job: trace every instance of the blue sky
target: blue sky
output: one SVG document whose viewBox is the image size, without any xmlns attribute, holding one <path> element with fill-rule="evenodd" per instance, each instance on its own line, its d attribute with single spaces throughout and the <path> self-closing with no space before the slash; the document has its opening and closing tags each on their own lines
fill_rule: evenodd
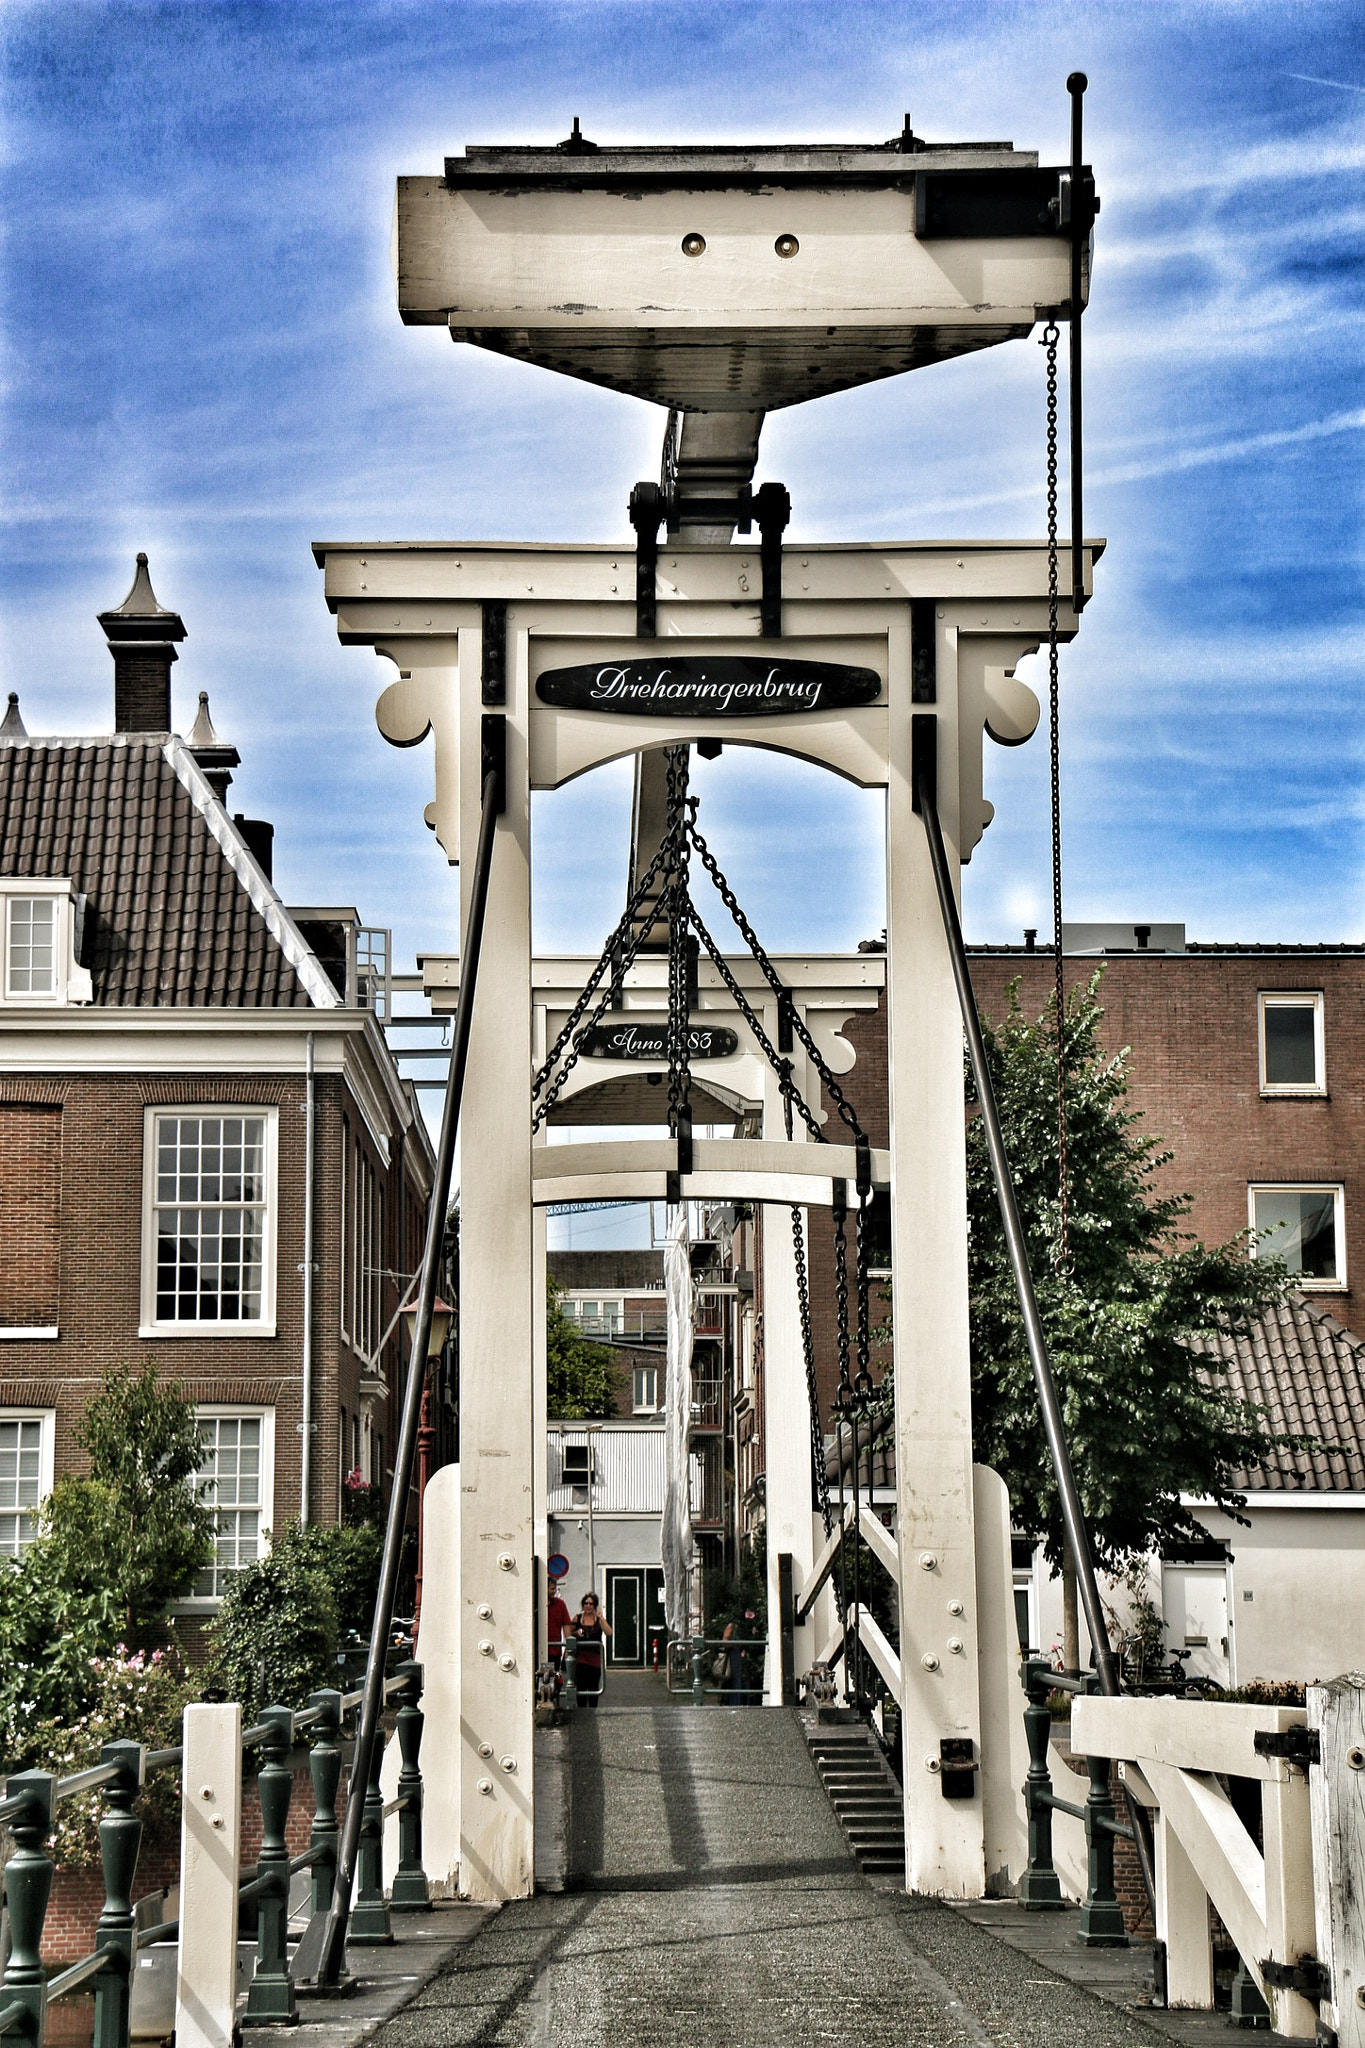
<svg viewBox="0 0 1365 2048">
<path fill-rule="evenodd" d="M 276 876 L 288 901 L 350 901 L 395 931 L 398 956 L 452 944 L 453 884 L 423 823 L 430 755 L 386 748 L 371 713 L 389 667 L 337 644 L 308 545 L 315 538 L 624 539 L 629 484 L 658 470 L 657 410 L 400 326 L 387 254 L 393 182 L 474 141 L 554 141 L 577 113 L 597 140 L 876 139 L 911 121 L 930 138 L 1001 137 L 1064 159 L 1069 69 L 1088 71 L 1087 140 L 1103 199 L 1088 336 L 1088 529 L 1109 539 L 1081 640 L 1063 658 L 1067 911 L 1073 918 L 1177 919 L 1206 939 L 1364 937 L 1361 542 L 1365 32 L 1352 5 L 1014 4 L 716 0 L 421 0 L 421 4 L 15 4 L 0 6 L 4 83 L 3 688 L 19 688 L 30 731 L 89 732 L 111 723 L 111 665 L 93 614 L 124 596 L 138 547 L 190 630 L 174 678 L 182 730 L 207 687 L 219 730 L 243 750 L 233 803 L 277 823 Z M 1042 530 L 1042 360 L 1030 341 L 771 417 L 759 468 L 792 488 L 795 540 L 1010 535 Z M 727 754 L 699 775 L 709 832 L 771 944 L 842 947 L 881 927 L 880 832 L 876 800 L 767 756 Z M 536 928 L 540 944 L 590 947 L 618 913 L 624 876 L 628 783 L 618 768 L 539 803 Z M 1048 923 L 1045 750 L 1041 742 L 987 761 L 997 818 L 967 875 L 968 934 L 997 940 Z"/>
</svg>

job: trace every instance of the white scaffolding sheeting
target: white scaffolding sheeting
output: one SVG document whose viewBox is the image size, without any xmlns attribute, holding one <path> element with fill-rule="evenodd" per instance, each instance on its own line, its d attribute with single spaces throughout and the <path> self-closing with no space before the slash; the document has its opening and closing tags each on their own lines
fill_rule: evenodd
<svg viewBox="0 0 1365 2048">
<path fill-rule="evenodd" d="M 690 1494 L 688 1434 L 692 1402 L 693 1310 L 688 1205 L 681 1202 L 670 1221 L 664 1255 L 667 1331 L 665 1407 L 666 1468 L 661 1543 L 666 1622 L 673 1637 L 686 1636 L 689 1631 L 689 1586 L 694 1557 Z"/>
</svg>

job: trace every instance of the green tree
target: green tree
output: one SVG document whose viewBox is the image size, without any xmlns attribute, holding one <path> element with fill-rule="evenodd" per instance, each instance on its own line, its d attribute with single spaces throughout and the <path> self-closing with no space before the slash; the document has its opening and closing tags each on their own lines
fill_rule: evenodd
<svg viewBox="0 0 1365 2048">
<path fill-rule="evenodd" d="M 547 1412 L 551 1420 L 599 1420 L 614 1413 L 614 1397 L 622 1376 L 610 1347 L 586 1340 L 561 1305 L 561 1291 L 551 1276 L 547 1280 L 546 1318 L 547 1340 Z"/>
<path fill-rule="evenodd" d="M 1248 1235 L 1208 1248 L 1183 1227 L 1190 1198 L 1160 1193 L 1157 1176 L 1172 1156 L 1127 1107 L 1127 1052 L 1109 1056 L 1100 1043 L 1099 974 L 1067 1003 L 1063 1062 L 1067 1124 L 1067 1256 L 1060 1256 L 1055 1007 L 1033 1022 L 1024 1018 L 1013 984 L 1008 1014 L 997 1026 L 983 1019 L 987 1053 L 1076 1474 L 1098 1561 L 1112 1571 L 1155 1545 L 1204 1537 L 1203 1529 L 1181 1502 L 1182 1494 L 1208 1498 L 1234 1513 L 1244 1504 L 1232 1484 L 1234 1472 L 1262 1461 L 1284 1439 L 1269 1436 L 1258 1412 L 1229 1393 L 1218 1361 L 1196 1340 L 1242 1326 L 1284 1295 L 1289 1281 L 1281 1263 L 1251 1256 Z M 979 1116 L 973 1117 L 967 1143 L 974 1450 L 978 1459 L 999 1471 L 1009 1487 L 1015 1521 L 1068 1576 L 1060 1513 Z"/>
<path fill-rule="evenodd" d="M 204 1454 L 196 1412 L 178 1382 L 161 1382 L 155 1361 L 145 1360 L 140 1367 L 117 1367 L 89 1403 L 74 1435 L 90 1460 L 88 1477 L 65 1476 L 57 1482 L 45 1512 L 43 1543 L 56 1577 L 73 1589 L 109 1590 L 118 1609 L 122 1643 L 130 1650 L 152 1650 L 169 1640 L 168 1606 L 214 1558 L 215 1515 L 195 1487 Z"/>
</svg>

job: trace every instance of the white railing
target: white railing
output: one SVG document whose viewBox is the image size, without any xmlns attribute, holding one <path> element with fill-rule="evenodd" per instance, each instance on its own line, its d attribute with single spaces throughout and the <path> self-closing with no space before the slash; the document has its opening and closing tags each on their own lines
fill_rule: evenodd
<svg viewBox="0 0 1365 2048">
<path fill-rule="evenodd" d="M 1166 1997 L 1169 2005 L 1208 2009 L 1214 2005 L 1209 1903 L 1216 1909 L 1282 2034 L 1294 2040 L 1334 2039 L 1338 2048 L 1365 2048 L 1365 1801 L 1365 1675 L 1354 1673 L 1307 1689 L 1307 1709 L 1158 1698 L 1078 1698 L 1073 1705 L 1072 1742 L 1075 1752 L 1117 1761 L 1130 1798 L 1153 1812 L 1156 1854 L 1156 1933 L 1165 1950 Z M 1260 1844 L 1248 1828 L 1229 1788 L 1229 1780 L 1249 1781 L 1259 1788 Z"/>
</svg>

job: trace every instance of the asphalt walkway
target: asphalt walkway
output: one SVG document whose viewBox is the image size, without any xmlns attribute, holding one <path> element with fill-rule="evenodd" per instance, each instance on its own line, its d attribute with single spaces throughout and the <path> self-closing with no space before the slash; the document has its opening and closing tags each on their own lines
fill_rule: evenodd
<svg viewBox="0 0 1365 2048">
<path fill-rule="evenodd" d="M 374 2040 L 385 2048 L 677 2048 L 678 2042 L 723 2042 L 745 2048 L 856 2041 L 861 2048 L 1149 2048 L 1163 2037 L 1139 2015 L 1118 2010 L 951 1909 L 868 1886 L 853 1861 L 810 1763 L 794 1713 L 664 1704 L 582 1713 L 573 1724 L 569 1889 L 504 1907 Z"/>
</svg>

